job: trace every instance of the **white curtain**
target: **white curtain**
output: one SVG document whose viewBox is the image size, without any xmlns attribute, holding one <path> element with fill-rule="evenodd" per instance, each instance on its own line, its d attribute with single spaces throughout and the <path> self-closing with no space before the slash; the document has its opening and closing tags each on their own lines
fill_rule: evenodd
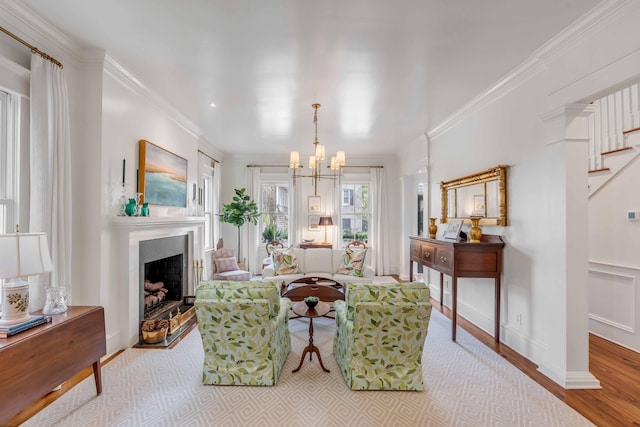
<svg viewBox="0 0 640 427">
<path fill-rule="evenodd" d="M 65 76 L 61 68 L 33 53 L 31 61 L 30 104 L 30 216 L 29 232 L 47 232 L 53 266 L 53 270 L 50 276 L 50 284 L 54 286 L 71 285 L 71 230 L 72 214 L 69 110 L 67 87 Z M 36 285 L 30 287 L 31 309 L 44 307 L 46 277 L 41 277 L 35 280 Z"/>
<path fill-rule="evenodd" d="M 261 264 L 258 259 L 258 246 L 259 242 L 258 233 L 258 226 L 248 222 L 246 229 L 247 235 L 246 240 L 247 262 L 247 267 L 250 272 L 254 273 L 261 271 Z M 247 194 L 260 206 L 261 202 L 260 175 L 260 168 L 256 167 L 248 167 Z"/>
<path fill-rule="evenodd" d="M 370 232 L 371 244 L 375 249 L 374 256 L 372 260 L 372 266 L 375 270 L 377 275 L 388 275 L 390 271 L 389 251 L 388 247 L 389 243 L 388 232 L 388 218 L 386 194 L 386 182 L 384 168 L 370 168 L 370 183 L 371 191 L 370 191 L 372 211 L 372 223 L 370 227 Z"/>
<path fill-rule="evenodd" d="M 331 192 L 330 190 L 332 209 L 327 208 L 327 214 L 331 215 L 334 226 L 330 228 L 328 241 L 333 242 L 333 248 L 342 248 L 342 226 L 341 222 L 342 214 L 342 184 L 341 179 L 337 177 L 335 183 L 332 183 Z"/>
<path fill-rule="evenodd" d="M 222 173 L 221 169 L 222 167 L 221 163 L 214 163 L 213 184 L 212 207 L 213 217 L 212 221 L 213 237 L 212 246 L 215 247 L 219 238 L 221 238 L 220 223 L 219 214 L 221 210 L 221 179 Z"/>
<path fill-rule="evenodd" d="M 302 179 L 297 179 L 295 183 L 292 177 L 290 175 L 289 182 L 290 193 L 289 206 L 289 243 L 291 246 L 295 246 L 302 241 L 302 231 L 305 226 L 305 219 L 303 215 L 303 211 L 302 207 L 307 205 L 303 205 L 302 196 Z"/>
</svg>

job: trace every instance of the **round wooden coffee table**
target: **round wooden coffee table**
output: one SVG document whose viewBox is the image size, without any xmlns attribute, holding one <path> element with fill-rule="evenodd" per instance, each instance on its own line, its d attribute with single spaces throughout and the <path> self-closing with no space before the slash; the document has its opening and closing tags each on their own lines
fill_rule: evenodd
<svg viewBox="0 0 640 427">
<path fill-rule="evenodd" d="M 319 301 L 315 308 L 309 309 L 304 301 L 293 304 L 292 309 L 294 313 L 301 317 L 309 318 L 309 344 L 304 349 L 298 367 L 291 372 L 294 373 L 299 371 L 304 361 L 306 353 L 309 353 L 309 359 L 311 362 L 313 353 L 316 353 L 321 367 L 325 372 L 331 372 L 324 367 L 318 347 L 315 346 L 313 342 L 313 318 L 325 316 L 330 310 L 329 304 Z"/>
</svg>

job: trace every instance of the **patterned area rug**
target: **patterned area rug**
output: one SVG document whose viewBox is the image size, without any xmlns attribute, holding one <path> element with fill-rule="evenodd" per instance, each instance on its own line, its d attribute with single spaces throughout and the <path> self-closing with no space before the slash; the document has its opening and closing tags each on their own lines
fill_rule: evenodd
<svg viewBox="0 0 640 427">
<path fill-rule="evenodd" d="M 316 360 L 306 360 L 298 373 L 291 372 L 299 363 L 301 352 L 308 340 L 308 321 L 299 319 L 290 321 L 293 348 L 288 357 L 278 384 L 273 387 L 222 386 L 205 386 L 200 383 L 203 353 L 199 333 L 196 328 L 172 350 L 128 349 L 103 368 L 103 394 L 96 397 L 93 377 L 88 378 L 23 425 L 28 426 L 509 426 L 592 426 L 587 420 L 460 328 L 457 342 L 450 341 L 450 321 L 437 311 L 433 310 L 423 357 L 425 392 L 381 391 L 352 391 L 347 388 L 332 354 L 332 341 L 335 328 L 334 321 L 322 318 L 314 322 L 314 341 L 320 348 L 324 364 L 332 372 L 324 373 Z"/>
</svg>

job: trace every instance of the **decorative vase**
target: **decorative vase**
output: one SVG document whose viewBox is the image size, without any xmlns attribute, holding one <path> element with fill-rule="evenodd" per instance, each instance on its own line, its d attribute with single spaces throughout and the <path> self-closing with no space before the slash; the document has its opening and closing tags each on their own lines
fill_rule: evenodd
<svg viewBox="0 0 640 427">
<path fill-rule="evenodd" d="M 319 298 L 314 296 L 308 296 L 310 297 L 306 297 L 304 300 L 309 309 L 314 309 L 317 304 L 318 304 Z"/>
<path fill-rule="evenodd" d="M 436 224 L 435 225 L 436 218 L 429 218 L 429 222 L 430 222 L 428 229 L 430 238 L 435 239 L 438 228 Z"/>
<path fill-rule="evenodd" d="M 470 218 L 472 225 L 469 231 L 469 239 L 471 243 L 479 243 L 481 240 L 482 235 L 482 231 L 479 225 L 480 218 L 478 217 L 473 217 L 471 218 Z"/>
<path fill-rule="evenodd" d="M 125 212 L 127 216 L 132 216 L 135 214 L 136 210 L 136 201 L 134 198 L 130 198 L 125 208 Z"/>
<path fill-rule="evenodd" d="M 141 209 L 141 215 L 144 216 L 149 216 L 150 212 L 150 210 L 147 202 L 144 202 Z"/>
<path fill-rule="evenodd" d="M 67 301 L 69 290 L 69 286 L 49 286 L 45 288 L 46 294 L 46 302 L 44 307 L 42 310 L 43 314 L 48 314 L 46 315 L 63 313 L 67 311 Z"/>
</svg>

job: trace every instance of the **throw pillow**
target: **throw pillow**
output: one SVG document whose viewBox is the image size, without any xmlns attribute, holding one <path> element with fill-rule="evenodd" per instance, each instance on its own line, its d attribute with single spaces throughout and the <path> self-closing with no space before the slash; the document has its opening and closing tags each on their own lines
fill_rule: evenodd
<svg viewBox="0 0 640 427">
<path fill-rule="evenodd" d="M 235 256 L 232 257 L 220 258 L 215 258 L 214 260 L 216 267 L 216 271 L 219 273 L 230 271 L 240 270 L 237 264 L 237 260 Z"/>
<path fill-rule="evenodd" d="M 342 263 L 338 270 L 338 273 L 348 275 L 359 277 L 363 277 L 363 273 L 364 263 L 366 255 L 368 248 L 362 249 L 354 252 L 351 248 L 346 248 L 345 253 L 343 257 Z"/>
<path fill-rule="evenodd" d="M 288 249 L 284 250 L 273 250 L 272 255 L 272 259 L 274 267 L 274 275 L 281 275 L 301 273 L 298 263 L 297 259 L 294 253 L 293 247 L 289 247 Z"/>
</svg>

